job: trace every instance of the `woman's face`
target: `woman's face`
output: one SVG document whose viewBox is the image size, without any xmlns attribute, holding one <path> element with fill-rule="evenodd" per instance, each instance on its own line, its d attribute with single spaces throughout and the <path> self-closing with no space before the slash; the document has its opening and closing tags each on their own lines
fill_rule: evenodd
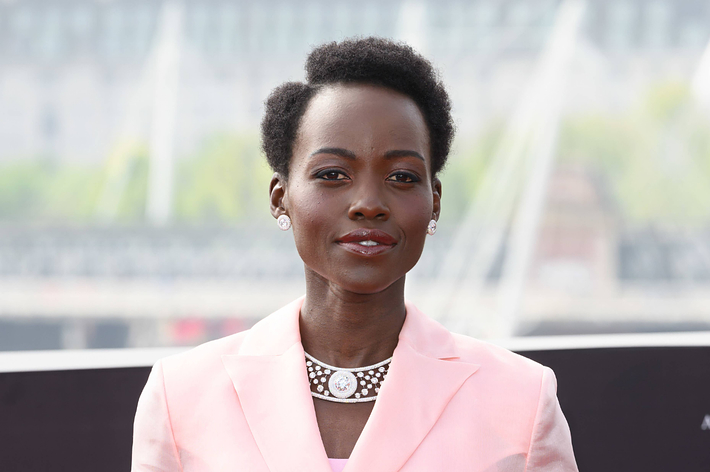
<svg viewBox="0 0 710 472">
<path fill-rule="evenodd" d="M 287 181 L 276 173 L 271 184 L 272 214 L 276 217 L 285 212 L 291 219 L 297 249 L 308 270 L 347 291 L 362 294 L 379 293 L 404 276 L 417 262 L 423 249 L 428 222 L 439 215 L 441 184 L 431 174 L 428 130 L 420 110 L 410 98 L 386 88 L 366 85 L 337 85 L 324 88 L 312 99 L 303 117 L 295 143 Z"/>
</svg>

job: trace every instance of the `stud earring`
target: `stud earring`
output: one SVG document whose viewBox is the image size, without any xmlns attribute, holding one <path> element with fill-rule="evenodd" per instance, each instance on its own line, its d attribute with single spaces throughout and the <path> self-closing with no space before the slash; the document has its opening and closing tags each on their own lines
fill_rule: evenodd
<svg viewBox="0 0 710 472">
<path fill-rule="evenodd" d="M 426 231 L 428 235 L 434 235 L 437 229 L 437 224 L 436 220 L 432 219 L 429 223 Z"/>
<path fill-rule="evenodd" d="M 277 223 L 279 227 L 282 231 L 286 231 L 290 229 L 291 225 L 291 221 L 290 217 L 284 214 L 281 214 L 277 219 Z"/>
</svg>

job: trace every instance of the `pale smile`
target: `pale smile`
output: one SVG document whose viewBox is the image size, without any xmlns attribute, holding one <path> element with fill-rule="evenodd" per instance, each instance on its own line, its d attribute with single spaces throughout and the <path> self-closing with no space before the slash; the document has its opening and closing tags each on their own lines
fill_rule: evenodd
<svg viewBox="0 0 710 472">
<path fill-rule="evenodd" d="M 365 240 L 367 241 L 361 241 L 357 243 L 361 245 L 364 246 L 372 246 L 381 245 L 378 242 L 370 240 Z"/>
<path fill-rule="evenodd" d="M 395 244 L 384 244 L 369 240 L 364 241 L 350 242 L 338 242 L 340 246 L 353 253 L 364 256 L 376 256 L 389 251 L 395 247 Z"/>
</svg>

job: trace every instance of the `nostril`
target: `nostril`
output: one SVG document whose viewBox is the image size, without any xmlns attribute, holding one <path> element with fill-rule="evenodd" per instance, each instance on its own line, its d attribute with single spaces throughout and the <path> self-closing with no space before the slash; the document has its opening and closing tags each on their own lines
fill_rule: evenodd
<svg viewBox="0 0 710 472">
<path fill-rule="evenodd" d="M 351 206 L 348 212 L 348 216 L 352 219 L 387 219 L 389 216 L 388 208 L 381 202 L 365 202 L 359 201 Z"/>
</svg>

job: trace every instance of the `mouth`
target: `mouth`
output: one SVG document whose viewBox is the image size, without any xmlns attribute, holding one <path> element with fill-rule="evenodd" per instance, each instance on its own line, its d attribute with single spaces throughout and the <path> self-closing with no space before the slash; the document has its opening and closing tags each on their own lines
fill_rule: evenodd
<svg viewBox="0 0 710 472">
<path fill-rule="evenodd" d="M 392 236 L 382 230 L 361 228 L 350 232 L 336 240 L 339 245 L 348 250 L 361 255 L 370 256 L 378 255 L 388 251 L 397 244 L 397 240 Z"/>
</svg>

